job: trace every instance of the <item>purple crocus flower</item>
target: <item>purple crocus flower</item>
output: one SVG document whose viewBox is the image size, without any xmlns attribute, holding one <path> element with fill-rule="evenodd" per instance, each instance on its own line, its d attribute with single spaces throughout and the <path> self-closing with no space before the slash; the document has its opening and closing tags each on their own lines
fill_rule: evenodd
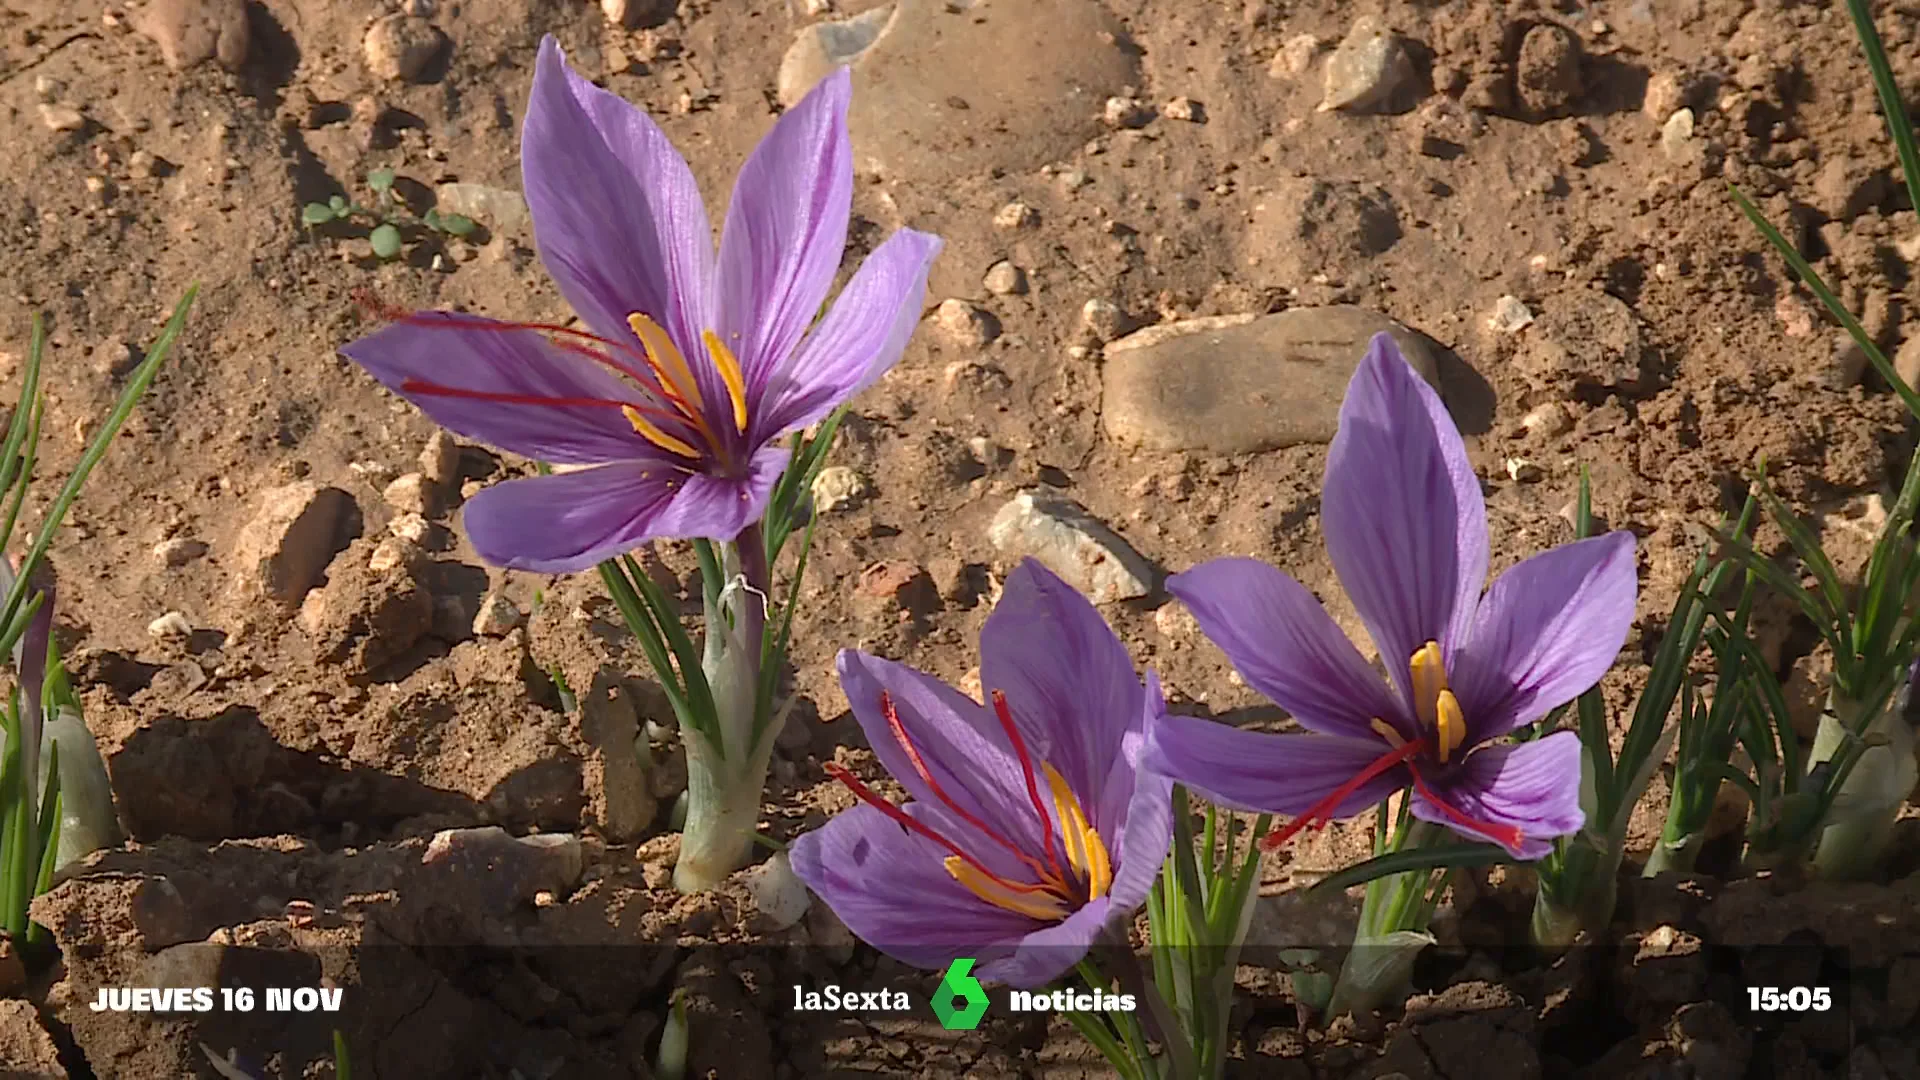
<svg viewBox="0 0 1920 1080">
<path fill-rule="evenodd" d="M 928 269 L 942 243 L 932 235 L 901 229 L 871 253 L 816 326 L 845 249 L 853 179 L 846 115 L 851 79 L 841 68 L 779 119 L 739 173 L 716 254 L 708 217 L 690 169 L 646 113 L 572 72 L 551 36 L 540 47 L 522 141 L 523 185 L 542 260 L 586 329 L 500 321 L 453 312 L 412 312 L 341 351 L 451 431 L 537 460 L 593 468 L 504 482 L 477 494 L 466 506 L 465 524 L 477 553 L 495 565 L 551 573 L 579 571 L 657 537 L 698 537 L 728 541 L 759 520 L 790 455 L 775 439 L 817 421 L 883 375 L 900 356 L 921 315 Z"/>
<path fill-rule="evenodd" d="M 1412 814 L 1476 840 L 1496 841 L 1519 860 L 1543 856 L 1552 838 L 1579 830 L 1584 820 L 1579 804 L 1581 745 L 1572 731 L 1513 746 L 1492 743 L 1595 685 L 1623 646 L 1636 608 L 1634 537 L 1622 530 L 1532 556 L 1504 573 L 1484 591 L 1490 553 L 1482 493 L 1458 433 L 1437 394 L 1411 371 L 1388 335 L 1375 336 L 1350 385 L 1326 467 L 1320 520 L 1333 566 L 1391 672 L 1390 690 L 1305 587 L 1273 567 L 1246 558 L 1217 559 L 1171 578 L 1168 585 L 1251 685 L 1288 711 L 1310 734 L 1262 734 L 1191 718 L 1169 717 L 1149 737 L 1157 767 L 1225 806 L 1294 817 L 1267 845 L 1275 848 L 1304 826 L 1356 815 L 1401 788 L 1414 787 Z"/>
<path fill-rule="evenodd" d="M 895 807 L 836 764 L 826 770 L 860 797 L 860 804 L 793 842 L 789 858 L 796 873 L 858 937 L 906 964 L 934 971 L 963 956 L 979 960 L 979 977 L 1027 989 L 1047 983 L 1078 962 L 1099 937 L 1143 903 L 1171 845 L 1171 782 L 1141 767 L 1146 732 L 1165 715 L 1159 682 L 1149 673 L 1144 687 L 1121 643 L 1087 599 L 1030 558 L 1013 571 L 981 635 L 981 680 L 991 707 L 905 666 L 848 649 L 838 657 L 842 686 L 875 754 L 913 800 Z"/>
</svg>

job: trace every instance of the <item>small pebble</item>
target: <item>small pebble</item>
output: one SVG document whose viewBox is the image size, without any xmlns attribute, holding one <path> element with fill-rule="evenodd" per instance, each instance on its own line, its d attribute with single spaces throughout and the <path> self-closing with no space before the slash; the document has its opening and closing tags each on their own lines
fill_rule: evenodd
<svg viewBox="0 0 1920 1080">
<path fill-rule="evenodd" d="M 1685 162 L 1694 152 L 1693 138 L 1695 127 L 1695 116 L 1691 109 L 1683 108 L 1675 111 L 1663 126 L 1661 136 L 1662 151 L 1669 160 L 1676 163 Z"/>
<path fill-rule="evenodd" d="M 522 612 L 512 601 L 496 592 L 489 592 L 481 601 L 479 611 L 474 620 L 472 627 L 474 633 L 479 636 L 501 637 L 505 635 L 518 626 L 522 618 Z"/>
<path fill-rule="evenodd" d="M 461 456 L 460 448 L 448 432 L 438 429 L 429 438 L 418 459 L 422 475 L 436 485 L 450 486 L 458 482 Z"/>
<path fill-rule="evenodd" d="M 191 624 L 181 612 L 169 611 L 148 624 L 147 630 L 150 636 L 157 638 L 183 638 L 191 636 L 193 629 Z"/>
<path fill-rule="evenodd" d="M 1286 41 L 1270 62 L 1268 73 L 1271 78 L 1281 79 L 1298 77 L 1306 72 L 1321 49 L 1321 42 L 1313 34 L 1300 34 Z"/>
<path fill-rule="evenodd" d="M 422 543 L 430 533 L 431 525 L 422 515 L 415 513 L 404 513 L 396 516 L 389 524 L 389 531 L 394 535 L 417 544 Z"/>
<path fill-rule="evenodd" d="M 1121 96 L 1107 98 L 1102 116 L 1106 124 L 1115 128 L 1135 128 L 1142 127 L 1152 119 L 1152 112 L 1145 104 L 1136 98 Z"/>
<path fill-rule="evenodd" d="M 1533 408 L 1519 422 L 1523 429 L 1545 438 L 1554 438 L 1572 429 L 1573 421 L 1566 408 L 1558 402 L 1549 402 Z"/>
<path fill-rule="evenodd" d="M 1516 333 L 1534 322 L 1534 316 L 1528 307 L 1516 297 L 1509 295 L 1503 295 L 1497 300 L 1488 323 L 1489 327 L 1499 333 L 1508 334 Z"/>
<path fill-rule="evenodd" d="M 369 569 L 376 573 L 383 573 L 408 564 L 419 550 L 413 542 L 397 537 L 390 537 L 380 542 L 369 557 Z"/>
<path fill-rule="evenodd" d="M 79 110 L 67 105 L 42 103 L 37 108 L 45 126 L 55 132 L 68 132 L 80 130 L 86 125 L 86 117 Z"/>
<path fill-rule="evenodd" d="M 848 466 L 831 466 L 821 470 L 814 480 L 810 488 L 815 509 L 818 513 L 829 513 L 856 505 L 869 494 L 870 488 L 865 478 Z"/>
<path fill-rule="evenodd" d="M 1530 483 L 1540 480 L 1544 474 L 1538 465 L 1525 459 L 1517 458 L 1511 458 L 1506 460 L 1504 464 L 1505 470 L 1511 479 L 1517 482 Z"/>
<path fill-rule="evenodd" d="M 1009 295 L 1024 294 L 1027 290 L 1027 280 L 1023 270 L 1008 260 L 1000 260 L 989 268 L 983 280 L 984 287 L 993 295 Z"/>
<path fill-rule="evenodd" d="M 432 514 L 432 491 L 424 476 L 420 472 L 402 474 L 383 489 L 383 497 L 390 506 L 404 513 L 427 515 Z"/>
<path fill-rule="evenodd" d="M 1128 328 L 1128 318 L 1124 310 L 1113 301 L 1102 298 L 1096 298 L 1086 301 L 1081 310 L 1081 325 L 1096 340 L 1103 343 L 1115 340 L 1124 334 Z"/>
<path fill-rule="evenodd" d="M 1326 64 L 1324 97 L 1319 110 L 1368 111 L 1386 103 L 1415 77 L 1413 64 L 1400 40 L 1374 17 L 1364 16 L 1358 19 Z"/>
<path fill-rule="evenodd" d="M 936 312 L 936 321 L 942 332 L 951 343 L 964 348 L 978 348 L 991 342 L 999 333 L 998 321 L 989 313 L 965 300 L 948 299 L 941 302 Z"/>
<path fill-rule="evenodd" d="M 1034 226 L 1038 220 L 1037 212 L 1030 206 L 1022 202 L 1014 201 L 1004 205 L 996 212 L 993 220 L 996 227 L 1004 229 L 1026 228 Z"/>
<path fill-rule="evenodd" d="M 186 538 L 175 538 L 161 542 L 154 547 L 152 553 L 155 558 L 164 565 L 173 568 L 178 568 L 203 556 L 208 550 L 208 545 L 202 541 Z"/>
<path fill-rule="evenodd" d="M 1163 105 L 1161 112 L 1167 119 L 1197 123 L 1205 123 L 1205 108 L 1198 102 L 1183 96 L 1174 98 Z"/>
</svg>

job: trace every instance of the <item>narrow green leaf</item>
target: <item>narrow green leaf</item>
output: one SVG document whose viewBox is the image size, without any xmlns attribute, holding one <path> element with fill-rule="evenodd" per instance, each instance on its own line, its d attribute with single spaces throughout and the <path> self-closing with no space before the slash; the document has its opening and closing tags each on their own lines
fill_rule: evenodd
<svg viewBox="0 0 1920 1080">
<path fill-rule="evenodd" d="M 1486 866 L 1512 863 L 1510 855 L 1498 845 L 1481 843 L 1463 843 L 1432 847 L 1417 847 L 1384 853 L 1339 871 L 1316 883 L 1308 891 L 1309 896 L 1340 892 L 1400 873 Z"/>
<path fill-rule="evenodd" d="M 393 224 L 381 224 L 372 231 L 369 237 L 371 248 L 375 256 L 384 260 L 391 260 L 402 252 L 403 242 L 400 231 Z"/>
<path fill-rule="evenodd" d="M 11 413 L 4 447 L 0 449 L 0 491 L 12 491 L 17 483 L 24 487 L 31 470 L 26 468 L 22 451 L 31 430 L 36 407 L 43 400 L 39 388 L 46 337 L 45 323 L 40 314 L 35 313 L 32 320 L 28 352 L 19 399 Z M 10 542 L 11 532 L 0 535 L 0 543 Z"/>
<path fill-rule="evenodd" d="M 1839 615 L 1834 628 L 1843 645 L 1842 652 L 1836 656 L 1836 661 L 1853 656 L 1851 619 L 1847 617 L 1846 595 L 1837 571 L 1812 533 L 1770 489 L 1763 477 L 1756 486 L 1770 517 L 1782 531 L 1797 554 L 1815 576 L 1827 609 Z"/>
<path fill-rule="evenodd" d="M 113 409 L 89 445 L 48 511 L 39 533 L 21 563 L 20 571 L 7 595 L 4 609 L 0 611 L 0 626 L 13 627 L 9 632 L 17 641 L 18 631 L 24 630 L 24 623 L 15 626 L 14 621 L 30 580 L 90 473 L 104 456 L 110 444 L 156 376 L 181 334 L 198 290 L 198 285 L 190 287 L 140 366 L 134 370 Z M 13 641 L 0 642 L 0 652 L 11 650 Z"/>
<path fill-rule="evenodd" d="M 336 1071 L 334 1080 L 351 1080 L 351 1070 L 347 1043 L 344 1034 L 336 1028 L 332 1033 Z"/>
</svg>

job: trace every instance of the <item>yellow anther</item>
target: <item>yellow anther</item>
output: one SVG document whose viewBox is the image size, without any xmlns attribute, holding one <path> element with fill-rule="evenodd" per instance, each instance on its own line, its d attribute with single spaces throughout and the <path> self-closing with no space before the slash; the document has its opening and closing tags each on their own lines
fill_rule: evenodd
<svg viewBox="0 0 1920 1080">
<path fill-rule="evenodd" d="M 644 347 L 649 366 L 655 376 L 672 397 L 679 399 L 674 404 L 697 424 L 703 403 L 698 384 L 685 359 L 662 327 L 644 314 L 634 313 L 628 316 L 629 325 Z"/>
<path fill-rule="evenodd" d="M 1060 773 L 1049 763 L 1043 763 L 1043 769 L 1052 793 L 1069 863 L 1088 885 L 1090 900 L 1104 895 L 1111 885 L 1111 871 L 1108 852 L 1098 834 L 1087 819 L 1082 805 Z"/>
<path fill-rule="evenodd" d="M 1370 726 L 1374 732 L 1380 735 L 1392 748 L 1397 749 L 1403 745 L 1405 741 L 1397 730 L 1381 718 L 1373 718 L 1370 722 Z"/>
<path fill-rule="evenodd" d="M 747 428 L 747 405 L 742 371 L 736 357 L 718 335 L 709 329 L 703 335 L 714 365 L 725 385 L 731 402 L 735 426 L 738 432 L 744 434 Z"/>
<path fill-rule="evenodd" d="M 647 419 L 634 406 L 623 406 L 621 411 L 635 431 L 650 442 L 663 449 L 686 458 L 699 459 L 700 455 L 697 450 L 685 442 L 668 435 Z"/>
<path fill-rule="evenodd" d="M 1435 741 L 1438 760 L 1443 764 L 1447 762 L 1451 753 L 1462 745 L 1466 736 L 1466 725 L 1459 703 L 1451 691 L 1443 689 L 1439 692 L 1436 702 L 1436 728 Z"/>
<path fill-rule="evenodd" d="M 1009 888 L 958 856 L 949 856 L 944 861 L 945 867 L 952 877 L 978 897 L 998 907 L 1042 921 L 1058 921 L 1070 913 L 1067 899 L 1049 892 L 1024 892 Z"/>
<path fill-rule="evenodd" d="M 1413 698 L 1417 717 L 1422 729 L 1432 729 L 1437 722 L 1436 709 L 1440 694 L 1448 689 L 1442 650 L 1437 642 L 1429 641 L 1411 656 L 1410 665 Z"/>
</svg>

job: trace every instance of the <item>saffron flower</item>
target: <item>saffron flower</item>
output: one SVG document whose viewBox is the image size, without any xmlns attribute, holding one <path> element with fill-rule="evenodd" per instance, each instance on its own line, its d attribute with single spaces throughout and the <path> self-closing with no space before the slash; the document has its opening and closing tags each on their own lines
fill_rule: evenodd
<svg viewBox="0 0 1920 1080">
<path fill-rule="evenodd" d="M 981 679 L 988 707 L 911 668 L 851 650 L 841 652 L 837 665 L 848 702 L 880 761 L 912 799 L 896 807 L 834 763 L 826 770 L 858 796 L 860 803 L 792 843 L 793 870 L 859 938 L 906 964 L 934 971 L 963 956 L 979 960 L 978 977 L 1026 989 L 1046 984 L 1077 963 L 1093 944 L 1144 901 L 1171 847 L 1171 783 L 1142 767 L 1146 732 L 1164 716 L 1164 698 L 1151 673 L 1143 686 L 1124 647 L 1089 601 L 1031 558 L 1014 570 L 981 634 Z"/>
<path fill-rule="evenodd" d="M 829 76 L 776 122 L 739 172 L 716 253 L 702 196 L 685 161 L 643 111 L 577 75 L 550 36 L 541 43 L 522 138 L 523 185 L 541 259 L 585 329 L 495 320 L 452 311 L 408 313 L 341 352 L 455 433 L 545 462 L 591 468 L 507 481 L 476 494 L 464 514 L 475 551 L 492 564 L 546 573 L 577 572 L 659 537 L 731 540 L 761 519 L 790 454 L 774 440 L 817 421 L 883 375 L 899 358 L 921 315 L 927 271 L 941 244 L 934 236 L 901 229 L 873 251 L 816 324 L 844 254 L 854 176 L 846 120 L 851 81 L 845 68 Z"/>
<path fill-rule="evenodd" d="M 1592 687 L 1612 664 L 1629 631 L 1637 600 L 1633 536 L 1621 531 L 1569 544 L 1523 560 L 1485 588 L 1490 548 L 1481 490 L 1462 441 L 1438 395 L 1407 366 L 1389 336 L 1375 336 L 1349 387 L 1325 470 L 1320 521 L 1334 569 L 1380 651 L 1393 683 L 1387 687 L 1306 587 L 1272 566 L 1239 557 L 1215 560 L 1173 577 L 1167 584 L 1249 684 L 1286 710 L 1308 734 L 1258 734 L 1199 719 L 1172 717 L 1152 730 L 1150 752 L 1167 773 L 1229 807 L 1292 816 L 1266 843 L 1276 848 L 1302 828 L 1358 814 L 1400 789 L 1413 788 L 1412 815 L 1531 861 L 1550 851 L 1550 839 L 1580 830 L 1581 744 L 1570 730 L 1514 746 L 1493 743 Z"/>
</svg>

